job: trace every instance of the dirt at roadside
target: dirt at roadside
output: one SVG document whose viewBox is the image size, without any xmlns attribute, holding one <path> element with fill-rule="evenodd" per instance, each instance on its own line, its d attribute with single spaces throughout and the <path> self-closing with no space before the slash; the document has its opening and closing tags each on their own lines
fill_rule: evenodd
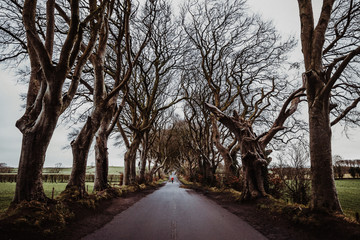
<svg viewBox="0 0 360 240">
<path fill-rule="evenodd" d="M 64 232 L 56 236 L 56 239 L 76 240 L 81 238 L 91 233 L 100 228 L 110 221 L 118 214 L 122 212 L 127 209 L 140 200 L 144 197 L 158 189 L 158 186 L 153 188 L 144 190 L 137 192 L 131 193 L 127 193 L 126 195 L 101 203 L 96 210 L 89 210 L 76 213 L 76 219 L 71 222 L 66 228 Z"/>
<path fill-rule="evenodd" d="M 227 193 L 205 191 L 201 189 L 194 189 L 199 193 L 207 197 L 247 222 L 270 240 L 352 240 L 360 240 L 360 224 L 350 223 L 352 224 L 346 223 L 340 219 L 335 218 L 325 215 L 320 215 L 321 223 L 317 222 L 316 225 L 307 224 L 297 224 L 292 220 L 288 213 L 286 214 L 271 212 L 259 208 L 257 203 L 238 203 Z"/>
<path fill-rule="evenodd" d="M 295 228 L 291 225 L 287 219 L 283 219 L 281 216 L 271 215 L 266 214 L 257 208 L 256 204 L 250 203 L 244 203 L 240 204 L 235 202 L 231 199 L 226 197 L 223 193 L 209 193 L 207 192 L 203 194 L 217 203 L 221 206 L 239 217 L 248 223 L 268 238 L 276 240 L 299 239 L 303 240 L 308 239 L 316 239 L 309 236 L 309 234 L 305 232 L 300 229 Z"/>
</svg>

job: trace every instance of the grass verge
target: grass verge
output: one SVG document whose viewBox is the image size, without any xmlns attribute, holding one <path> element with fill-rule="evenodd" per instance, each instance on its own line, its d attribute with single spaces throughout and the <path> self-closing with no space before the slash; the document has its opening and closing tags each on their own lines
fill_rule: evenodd
<svg viewBox="0 0 360 240">
<path fill-rule="evenodd" d="M 30 234 L 35 239 L 55 239 L 58 233 L 62 232 L 68 223 L 79 216 L 83 216 L 84 212 L 94 212 L 101 206 L 100 203 L 104 201 L 119 197 L 124 196 L 128 193 L 136 192 L 153 188 L 162 184 L 162 180 L 148 185 L 143 184 L 123 187 L 115 187 L 102 191 L 96 192 L 82 196 L 80 192 L 77 188 L 71 188 L 64 191 L 66 184 L 55 184 L 57 191 L 62 193 L 52 200 L 46 203 L 36 201 L 22 202 L 6 210 L 6 212 L 0 215 L 0 232 L 4 239 L 25 239 Z M 15 184 L 4 184 L 8 192 L 7 197 L 11 199 L 15 188 Z M 52 193 L 53 186 L 49 185 L 44 187 L 46 194 Z M 92 186 L 88 189 L 92 191 Z"/>
<path fill-rule="evenodd" d="M 358 213 L 360 214 L 360 179 L 346 179 L 342 180 L 337 180 L 335 181 L 339 199 L 344 212 L 346 216 L 353 218 L 355 218 L 355 214 Z"/>
<path fill-rule="evenodd" d="M 15 189 L 16 185 L 16 183 L 5 182 L 1 182 L 0 185 L 0 214 L 4 213 L 9 206 L 14 196 Z M 54 198 L 56 198 L 61 192 L 65 190 L 67 183 L 52 183 L 45 182 L 43 185 L 44 191 L 47 196 L 47 197 L 52 198 L 52 193 L 54 187 Z M 93 190 L 93 183 L 86 183 L 86 186 L 87 192 L 91 193 Z"/>
</svg>

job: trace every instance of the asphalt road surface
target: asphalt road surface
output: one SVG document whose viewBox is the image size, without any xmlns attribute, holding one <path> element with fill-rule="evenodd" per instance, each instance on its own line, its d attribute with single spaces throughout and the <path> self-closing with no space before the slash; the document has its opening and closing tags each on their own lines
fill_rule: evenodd
<svg viewBox="0 0 360 240">
<path fill-rule="evenodd" d="M 241 219 L 205 197 L 198 194 L 192 190 L 181 188 L 178 182 L 174 180 L 174 183 L 169 182 L 163 187 L 134 204 L 133 206 L 114 217 L 114 219 L 103 227 L 82 239 L 89 240 L 108 240 L 106 239 L 117 240 L 224 240 L 249 239 L 259 240 L 266 239 L 264 236 Z"/>
</svg>

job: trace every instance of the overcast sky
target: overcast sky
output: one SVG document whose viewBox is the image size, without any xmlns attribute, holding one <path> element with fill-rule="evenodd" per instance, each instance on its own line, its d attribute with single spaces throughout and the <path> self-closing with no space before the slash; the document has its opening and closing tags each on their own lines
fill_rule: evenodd
<svg viewBox="0 0 360 240">
<path fill-rule="evenodd" d="M 17 167 L 20 155 L 21 141 L 21 134 L 15 126 L 16 120 L 21 117 L 24 111 L 21 107 L 22 103 L 19 96 L 20 92 L 26 92 L 26 88 L 22 85 L 16 84 L 16 80 L 12 73 L 7 70 L 4 66 L 0 66 L 0 82 L 1 80 L 0 94 L 0 163 L 5 163 L 10 166 Z M 298 38 L 300 34 L 300 25 L 296 0 L 248 0 L 248 3 L 255 12 L 262 14 L 265 19 L 272 20 L 274 24 L 283 35 L 293 35 Z M 346 159 L 360 159 L 360 129 L 351 130 L 348 134 L 349 139 L 343 134 L 341 126 L 337 126 L 333 131 L 333 155 L 337 154 Z M 72 161 L 71 150 L 62 150 L 63 147 L 69 144 L 67 138 L 67 126 L 59 126 L 55 132 L 47 152 L 45 166 L 53 166 L 57 163 L 61 163 L 65 166 L 72 166 Z M 110 145 L 109 154 L 110 165 L 123 165 L 123 152 Z M 301 59 L 301 51 L 299 46 L 294 53 L 293 59 Z M 313 0 L 315 10 L 318 12 L 322 1 L 318 0 Z M 88 164 L 94 163 L 94 157 L 92 153 L 89 157 Z"/>
</svg>

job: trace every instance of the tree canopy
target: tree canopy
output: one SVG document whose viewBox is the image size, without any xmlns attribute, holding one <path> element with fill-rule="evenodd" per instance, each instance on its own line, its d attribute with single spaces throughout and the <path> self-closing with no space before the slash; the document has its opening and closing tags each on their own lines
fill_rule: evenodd
<svg viewBox="0 0 360 240">
<path fill-rule="evenodd" d="M 76 127 L 69 140 L 73 156 L 73 167 L 67 191 L 78 191 L 85 197 L 85 178 L 88 156 L 94 140 L 96 169 L 95 192 L 112 187 L 107 183 L 108 167 L 108 139 L 114 135 L 119 146 L 124 147 L 124 185 L 142 183 L 159 174 L 175 170 L 192 180 L 211 185 L 239 183 L 245 200 L 268 196 L 267 169 L 272 159 L 270 153 L 280 144 L 285 145 L 294 139 L 301 140 L 309 132 L 312 188 L 311 205 L 314 210 L 341 211 L 334 184 L 331 149 L 331 126 L 341 122 L 347 127 L 358 126 L 360 96 L 359 71 L 360 42 L 359 38 L 360 2 L 353 0 L 323 0 L 319 22 L 314 21 L 311 0 L 298 0 L 304 71 L 302 76 L 292 76 L 289 57 L 297 43 L 295 36 L 285 39 L 277 32 L 274 24 L 251 12 L 244 0 L 207 0 L 185 1 L 180 7 L 179 13 L 175 14 L 170 4 L 164 0 L 143 1 L 119 0 L 57 1 L 5 0 L 0 3 L 0 62 L 25 66 L 17 75 L 28 85 L 24 115 L 15 123 L 23 137 L 14 203 L 33 200 L 47 202 L 42 186 L 41 176 L 48 146 L 60 118 Z M 296 113 L 301 103 L 306 101 L 308 105 L 308 124 Z"/>
</svg>

